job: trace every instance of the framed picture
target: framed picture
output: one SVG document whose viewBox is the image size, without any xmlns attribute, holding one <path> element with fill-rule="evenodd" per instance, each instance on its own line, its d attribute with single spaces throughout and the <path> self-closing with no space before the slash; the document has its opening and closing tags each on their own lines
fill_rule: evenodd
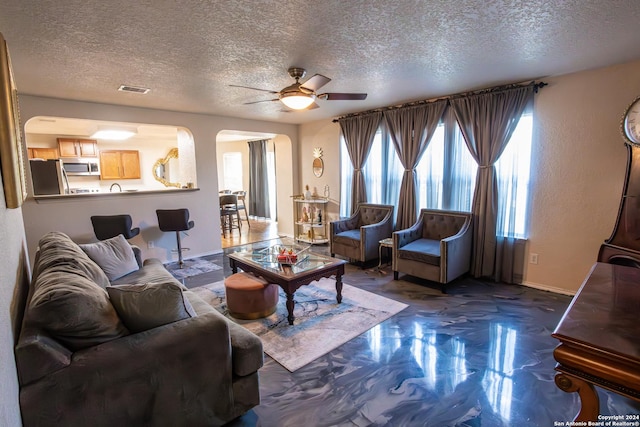
<svg viewBox="0 0 640 427">
<path fill-rule="evenodd" d="M 13 209 L 21 206 L 26 197 L 25 166 L 23 156 L 24 152 L 22 142 L 17 92 L 13 76 L 7 43 L 0 32 L 0 166 L 6 204 L 7 208 Z"/>
</svg>

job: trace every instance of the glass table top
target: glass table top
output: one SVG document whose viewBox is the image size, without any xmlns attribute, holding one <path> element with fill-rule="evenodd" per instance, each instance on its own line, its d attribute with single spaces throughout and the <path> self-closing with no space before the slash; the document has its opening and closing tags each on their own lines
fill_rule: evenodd
<svg viewBox="0 0 640 427">
<path fill-rule="evenodd" d="M 296 243 L 280 243 L 259 249 L 245 249 L 228 255 L 230 258 L 285 276 L 289 277 L 308 272 L 312 270 L 319 269 L 334 263 L 343 261 L 311 252 L 311 245 L 304 245 Z"/>
</svg>

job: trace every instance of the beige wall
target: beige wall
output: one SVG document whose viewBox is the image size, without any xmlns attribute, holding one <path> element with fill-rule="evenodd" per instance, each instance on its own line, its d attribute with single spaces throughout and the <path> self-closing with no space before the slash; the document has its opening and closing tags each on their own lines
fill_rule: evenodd
<svg viewBox="0 0 640 427">
<path fill-rule="evenodd" d="M 340 182 L 340 148 L 339 144 L 340 130 L 340 125 L 329 120 L 323 120 L 302 125 L 300 131 L 300 148 L 299 152 L 300 174 L 300 188 L 302 192 L 307 184 L 312 191 L 316 188 L 319 195 L 323 196 L 325 185 L 329 185 L 330 199 L 327 221 L 337 220 L 339 216 Z M 324 171 L 321 177 L 315 177 L 312 168 L 314 148 L 321 148 L 323 152 Z"/>
<path fill-rule="evenodd" d="M 32 258 L 39 238 L 48 231 L 55 230 L 65 232 L 77 242 L 95 240 L 89 217 L 95 214 L 112 214 L 127 213 L 131 214 L 135 225 L 141 227 L 141 233 L 130 241 L 142 248 L 144 257 L 155 257 L 165 261 L 177 258 L 171 251 L 176 245 L 174 233 L 161 233 L 157 226 L 156 209 L 187 207 L 190 211 L 191 217 L 195 222 L 195 229 L 183 238 L 183 246 L 191 249 L 184 257 L 193 257 L 222 251 L 218 208 L 218 178 L 216 162 L 216 135 L 224 129 L 281 134 L 288 138 L 292 157 L 297 155 L 297 125 L 284 124 L 206 115 L 182 113 L 71 101 L 30 96 L 20 96 L 22 122 L 39 115 L 169 125 L 187 128 L 192 132 L 195 143 L 198 191 L 179 193 L 171 193 L 107 195 L 76 200 L 61 200 L 36 203 L 34 199 L 28 199 L 23 206 L 24 221 L 29 252 Z M 155 249 L 147 248 L 150 241 L 154 242 Z M 293 176 L 293 182 L 297 182 L 299 177 Z"/>
<path fill-rule="evenodd" d="M 626 164 L 626 152 L 619 129 L 620 121 L 624 110 L 640 93 L 640 60 L 635 62 L 547 79 L 550 86 L 542 89 L 536 98 L 534 121 L 534 162 L 532 166 L 533 187 L 529 252 L 539 254 L 538 265 L 527 264 L 526 284 L 576 292 L 595 260 L 600 246 L 610 236 L 614 226 L 621 196 Z"/>
<path fill-rule="evenodd" d="M 19 388 L 13 349 L 15 344 L 18 325 L 21 320 L 23 307 L 17 302 L 23 300 L 30 277 L 26 246 L 26 241 L 21 209 L 6 209 L 2 185 L 0 185 L 0 240 L 0 303 L 0 425 L 10 427 L 21 425 L 21 421 L 18 398 Z"/>
<path fill-rule="evenodd" d="M 571 294 L 577 291 L 597 256 L 601 243 L 610 236 L 615 223 L 625 173 L 626 153 L 619 130 L 620 119 L 625 109 L 640 92 L 640 61 L 590 71 L 542 79 L 550 85 L 543 88 L 535 98 L 532 183 L 528 253 L 538 253 L 538 265 L 526 264 L 525 285 Z M 330 185 L 332 199 L 339 200 L 339 125 L 328 120 L 300 125 L 300 182 L 321 188 L 326 184 Z M 321 178 L 316 178 L 311 171 L 312 151 L 314 147 L 323 147 L 325 171 Z"/>
</svg>

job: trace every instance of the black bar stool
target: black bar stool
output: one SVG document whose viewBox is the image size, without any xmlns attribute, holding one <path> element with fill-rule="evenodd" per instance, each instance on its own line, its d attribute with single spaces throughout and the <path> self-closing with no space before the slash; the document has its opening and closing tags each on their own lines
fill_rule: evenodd
<svg viewBox="0 0 640 427">
<path fill-rule="evenodd" d="M 177 250 L 179 258 L 179 264 L 181 268 L 184 264 L 182 253 L 183 250 L 187 250 L 190 248 L 182 248 L 181 241 L 180 232 L 188 230 L 194 227 L 194 221 L 189 221 L 189 213 L 188 209 L 184 208 L 182 209 L 164 210 L 160 209 L 156 210 L 158 221 L 159 229 L 164 232 L 170 232 L 172 231 L 176 233 L 177 245 Z"/>
<path fill-rule="evenodd" d="M 130 215 L 126 214 L 119 214 L 121 215 L 97 216 L 92 216 L 90 217 L 96 237 L 100 240 L 106 240 L 114 237 L 122 233 L 126 239 L 130 239 L 138 235 L 140 231 L 140 227 L 132 228 L 132 219 Z"/>
</svg>

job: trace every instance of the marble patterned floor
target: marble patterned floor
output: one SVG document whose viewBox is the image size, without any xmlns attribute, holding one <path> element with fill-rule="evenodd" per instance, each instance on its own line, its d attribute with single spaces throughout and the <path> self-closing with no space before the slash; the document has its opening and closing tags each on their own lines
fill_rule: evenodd
<svg viewBox="0 0 640 427">
<path fill-rule="evenodd" d="M 569 422 L 580 408 L 577 394 L 566 394 L 555 387 L 553 350 L 557 343 L 550 335 L 570 302 L 570 297 L 519 286 L 490 283 L 468 278 L 455 281 L 443 295 L 438 287 L 420 280 L 401 276 L 399 281 L 394 281 L 389 267 L 383 273 L 349 264 L 343 282 L 409 304 L 408 308 L 292 374 L 267 356 L 260 374 L 262 403 L 243 416 L 229 423 L 228 427 L 251 426 L 281 427 L 317 426 L 553 426 L 555 422 Z M 640 404 L 612 393 L 599 389 L 602 415 L 640 414 Z M 219 280 L 230 274 L 228 262 L 222 254 L 209 257 L 224 269 L 185 279 L 185 285 L 192 287 Z M 319 246 L 314 250 L 327 253 L 327 247 Z"/>
</svg>

